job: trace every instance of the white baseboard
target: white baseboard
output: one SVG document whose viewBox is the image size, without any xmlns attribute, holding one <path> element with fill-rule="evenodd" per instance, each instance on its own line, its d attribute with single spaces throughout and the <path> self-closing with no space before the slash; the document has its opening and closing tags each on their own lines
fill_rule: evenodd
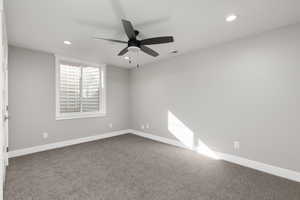
<svg viewBox="0 0 300 200">
<path fill-rule="evenodd" d="M 260 171 L 277 176 L 281 177 L 298 182 L 300 182 L 300 172 L 298 172 L 278 167 L 267 164 L 264 163 L 251 160 L 237 156 L 224 153 L 216 152 L 214 152 L 217 156 L 219 159 L 223 160 L 243 166 L 251 168 Z M 191 149 L 185 146 L 181 143 L 179 141 L 163 137 L 158 136 L 140 131 L 134 130 L 129 130 L 130 133 L 143 137 L 157 141 L 164 143 L 191 150 L 196 151 L 195 149 Z"/>
<path fill-rule="evenodd" d="M 68 146 L 82 143 L 87 142 L 103 139 L 116 136 L 125 134 L 130 133 L 130 130 L 122 130 L 118 131 L 115 131 L 102 134 L 95 135 L 87 137 L 74 139 L 70 140 L 42 145 L 37 146 L 18 150 L 10 151 L 8 153 L 8 157 L 11 158 L 25 155 L 39 152 L 53 149 L 60 148 Z"/>
<path fill-rule="evenodd" d="M 185 146 L 181 143 L 179 141 L 163 137 L 154 135 L 152 134 L 146 133 L 144 132 L 131 129 L 129 130 L 132 134 L 136 135 L 146 138 L 150 139 L 164 143 L 179 147 L 189 149 L 191 149 Z"/>
<path fill-rule="evenodd" d="M 270 174 L 284 178 L 298 182 L 300 182 L 300 172 L 298 172 L 291 170 L 286 169 L 271 165 L 256 161 L 251 160 L 237 156 L 223 153 L 217 152 L 218 157 L 223 160 L 233 163 L 243 166 L 245 166 L 254 169 Z"/>
</svg>

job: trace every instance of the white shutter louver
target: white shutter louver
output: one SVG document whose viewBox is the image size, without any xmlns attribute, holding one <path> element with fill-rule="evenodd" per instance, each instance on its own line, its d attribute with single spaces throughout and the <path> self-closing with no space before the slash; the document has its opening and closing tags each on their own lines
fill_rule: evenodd
<svg viewBox="0 0 300 200">
<path fill-rule="evenodd" d="M 57 119 L 69 119 L 73 118 L 101 116 L 105 115 L 105 102 L 104 67 L 82 64 L 82 62 L 77 63 L 72 61 L 68 62 L 68 60 L 59 60 L 57 63 L 57 106 Z"/>
</svg>

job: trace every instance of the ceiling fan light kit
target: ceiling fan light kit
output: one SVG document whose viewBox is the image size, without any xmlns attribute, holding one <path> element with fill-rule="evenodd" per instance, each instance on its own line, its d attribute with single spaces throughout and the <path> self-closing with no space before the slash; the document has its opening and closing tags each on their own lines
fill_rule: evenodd
<svg viewBox="0 0 300 200">
<path fill-rule="evenodd" d="M 131 22 L 127 20 L 123 19 L 122 20 L 122 24 L 125 32 L 128 38 L 128 42 L 119 40 L 102 38 L 96 37 L 93 39 L 99 39 L 108 41 L 112 42 L 121 43 L 127 44 L 127 46 L 118 53 L 118 56 L 122 56 L 126 54 L 128 51 L 136 53 L 140 51 L 141 51 L 151 56 L 156 57 L 160 54 L 158 53 L 152 49 L 144 45 L 151 45 L 167 43 L 174 42 L 174 38 L 171 36 L 166 36 L 151 38 L 140 40 L 137 39 L 137 35 L 139 34 L 139 31 L 135 30 Z"/>
<path fill-rule="evenodd" d="M 139 51 L 141 49 L 136 46 L 129 46 L 128 49 L 128 51 L 135 53 Z"/>
</svg>

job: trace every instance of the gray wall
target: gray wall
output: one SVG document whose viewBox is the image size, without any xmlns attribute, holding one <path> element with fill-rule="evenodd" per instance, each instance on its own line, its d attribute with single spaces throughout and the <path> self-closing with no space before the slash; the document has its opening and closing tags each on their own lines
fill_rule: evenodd
<svg viewBox="0 0 300 200">
<path fill-rule="evenodd" d="M 174 135 L 168 129 L 168 111 L 172 112 L 194 135 L 194 142 L 196 146 L 199 139 L 212 149 L 217 151 L 241 156 L 250 159 L 293 170 L 300 171 L 300 76 L 300 24 L 245 39 L 235 41 L 207 49 L 201 50 L 157 63 L 146 65 L 139 69 L 133 69 L 130 74 L 132 114 L 132 128 L 140 130 L 142 124 L 150 123 L 150 128 L 143 131 L 165 137 L 175 139 Z M 233 141 L 240 141 L 241 145 L 239 152 L 233 150 Z"/>
<path fill-rule="evenodd" d="M 128 115 L 129 111 L 129 70 L 119 68 L 110 66 L 107 67 L 107 116 L 105 117 L 66 120 L 55 120 L 55 59 L 53 54 L 46 53 L 10 46 L 9 49 L 9 110 L 11 118 L 9 121 L 9 144 L 10 150 L 20 149 L 24 148 L 71 139 L 85 137 L 117 130 L 128 129 L 129 125 L 129 119 Z M 49 133 L 48 139 L 43 139 L 42 134 L 44 131 Z M 108 123 L 113 123 L 113 128 L 109 128 Z"/>
</svg>

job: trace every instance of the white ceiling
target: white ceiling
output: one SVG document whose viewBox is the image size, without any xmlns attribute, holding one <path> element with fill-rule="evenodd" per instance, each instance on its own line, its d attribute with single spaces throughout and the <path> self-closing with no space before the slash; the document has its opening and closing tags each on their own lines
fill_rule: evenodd
<svg viewBox="0 0 300 200">
<path fill-rule="evenodd" d="M 134 67 L 124 59 L 116 55 L 126 45 L 122 44 L 115 44 L 104 41 L 97 41 L 90 38 L 94 36 L 126 40 L 126 37 L 122 29 L 120 18 L 129 19 L 141 33 L 141 37 L 151 37 L 169 35 L 174 35 L 175 43 L 148 46 L 161 53 L 159 57 L 154 58 L 142 53 L 135 59 L 142 64 L 173 56 L 169 52 L 174 49 L 178 50 L 180 54 L 197 49 L 206 47 L 238 38 L 276 28 L 282 26 L 300 22 L 300 0 L 181 0 L 21 0 L 6 0 L 6 13 L 9 43 L 13 45 L 51 52 L 66 56 L 97 62 L 105 63 L 123 67 Z M 224 17 L 232 13 L 238 14 L 238 18 L 235 22 L 226 23 Z M 63 40 L 70 40 L 73 44 L 69 46 L 63 44 Z"/>
</svg>

